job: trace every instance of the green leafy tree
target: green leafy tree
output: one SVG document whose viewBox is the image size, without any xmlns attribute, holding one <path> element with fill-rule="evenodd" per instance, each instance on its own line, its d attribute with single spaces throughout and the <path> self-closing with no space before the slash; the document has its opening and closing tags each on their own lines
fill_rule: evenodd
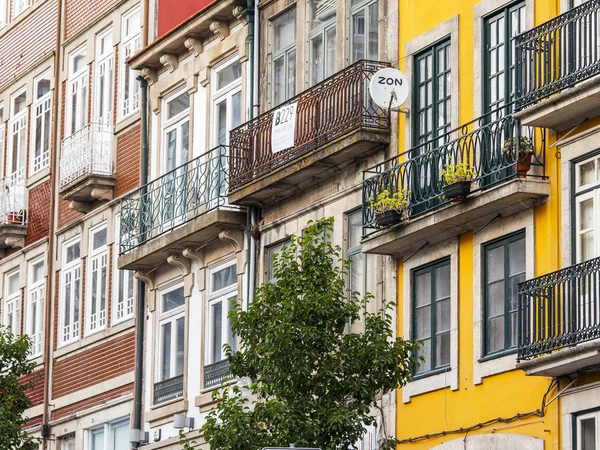
<svg viewBox="0 0 600 450">
<path fill-rule="evenodd" d="M 239 301 L 230 313 L 233 332 L 241 338 L 242 348 L 236 352 L 227 346 L 225 350 L 230 363 L 230 377 L 253 380 L 245 389 L 240 382 L 213 394 L 218 405 L 208 416 L 202 431 L 211 449 L 244 450 L 259 450 L 265 447 L 286 447 L 292 442 L 298 447 L 317 447 L 323 450 L 351 449 L 362 438 L 365 426 L 375 424 L 376 418 L 371 414 L 377 406 L 377 394 L 391 392 L 408 381 L 416 362 L 414 356 L 418 344 L 393 337 L 391 305 L 384 306 L 378 313 L 362 314 L 372 295 L 361 298 L 358 292 L 349 293 L 345 282 L 350 263 L 341 259 L 340 248 L 330 244 L 333 219 L 325 219 L 308 225 L 301 236 L 293 236 L 291 242 L 275 259 L 274 272 L 277 282 L 261 284 L 246 312 Z M 364 319 L 364 333 L 348 333 L 348 325 Z M 386 437 L 378 442 L 381 449 L 395 448 L 395 439 Z"/>
<path fill-rule="evenodd" d="M 31 375 L 36 365 L 28 359 L 32 343 L 29 337 L 25 335 L 15 335 L 6 327 L 0 326 L 0 449 L 7 450 L 22 450 L 35 448 L 37 440 L 29 436 L 22 428 L 29 421 L 24 415 L 25 410 L 31 406 L 31 402 L 25 392 L 34 387 L 36 381 L 34 376 L 27 382 L 20 381 L 23 377 Z"/>
</svg>

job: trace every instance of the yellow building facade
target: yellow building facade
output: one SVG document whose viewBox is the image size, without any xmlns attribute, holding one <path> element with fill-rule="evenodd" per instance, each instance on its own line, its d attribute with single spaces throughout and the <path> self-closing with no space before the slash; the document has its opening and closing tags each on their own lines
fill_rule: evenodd
<svg viewBox="0 0 600 450">
<path fill-rule="evenodd" d="M 365 204 L 363 251 L 396 257 L 398 293 L 398 335 L 423 341 L 422 360 L 413 380 L 397 392 L 397 435 L 400 449 L 473 450 L 528 449 L 600 450 L 600 360 L 599 356 L 600 318 L 600 186 L 600 7 L 599 1 L 535 0 L 427 0 L 399 1 L 399 67 L 411 82 L 411 93 L 403 114 L 399 114 L 399 147 L 401 154 L 365 172 L 362 199 L 392 187 L 410 201 L 403 221 L 391 227 L 381 223 L 377 212 Z M 467 192 L 457 195 L 445 189 L 461 178 L 467 180 Z"/>
</svg>

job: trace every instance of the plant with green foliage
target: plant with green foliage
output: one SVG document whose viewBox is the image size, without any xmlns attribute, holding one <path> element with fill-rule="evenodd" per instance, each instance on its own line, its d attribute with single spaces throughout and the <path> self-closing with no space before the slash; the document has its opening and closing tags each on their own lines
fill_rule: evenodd
<svg viewBox="0 0 600 450">
<path fill-rule="evenodd" d="M 31 402 L 25 393 L 34 387 L 36 380 L 34 376 L 24 383 L 21 378 L 31 375 L 36 366 L 29 358 L 32 343 L 30 338 L 26 335 L 14 335 L 8 327 L 0 326 L 0 449 L 7 450 L 21 450 L 33 448 L 37 448 L 37 439 L 30 437 L 22 428 L 29 420 L 24 415 L 25 410 L 31 406 Z"/>
<path fill-rule="evenodd" d="M 390 392 L 406 384 L 416 363 L 417 343 L 393 337 L 392 318 L 392 305 L 388 304 L 377 313 L 364 313 L 372 295 L 361 297 L 358 292 L 349 293 L 345 282 L 350 263 L 340 258 L 340 248 L 330 243 L 333 219 L 325 219 L 308 225 L 301 236 L 293 236 L 289 245 L 276 256 L 274 263 L 276 282 L 263 284 L 257 290 L 254 300 L 244 312 L 241 300 L 230 312 L 233 332 L 241 338 L 241 349 L 236 351 L 224 346 L 230 365 L 230 377 L 240 379 L 237 383 L 214 393 L 213 398 L 219 402 L 208 416 L 202 431 L 211 449 L 244 450 L 259 450 L 265 447 L 286 447 L 292 442 L 298 447 L 317 447 L 323 450 L 351 449 L 362 437 L 366 426 L 375 425 L 378 394 Z M 395 449 L 396 439 L 384 435 L 378 444 L 381 449 Z M 364 333 L 348 333 L 348 324 L 364 320 Z M 241 380 L 249 379 L 248 387 L 241 386 Z"/>
<path fill-rule="evenodd" d="M 371 199 L 369 206 L 369 208 L 374 209 L 377 214 L 382 214 L 388 211 L 395 211 L 399 213 L 403 213 L 408 209 L 411 192 L 406 189 L 402 189 L 401 191 L 392 193 L 391 195 L 389 189 L 385 189 L 377 194 L 376 199 Z"/>
<path fill-rule="evenodd" d="M 469 181 L 473 180 L 476 176 L 476 172 L 469 164 L 465 162 L 457 163 L 452 163 L 452 157 L 448 155 L 447 161 L 448 162 L 444 164 L 444 168 L 441 173 L 442 178 L 446 185 L 450 185 L 459 182 Z"/>
</svg>

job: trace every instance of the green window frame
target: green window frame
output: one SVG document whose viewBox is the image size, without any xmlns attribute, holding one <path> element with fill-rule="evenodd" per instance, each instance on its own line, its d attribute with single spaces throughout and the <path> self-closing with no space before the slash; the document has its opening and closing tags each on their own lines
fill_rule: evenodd
<svg viewBox="0 0 600 450">
<path fill-rule="evenodd" d="M 296 71 L 297 67 L 296 54 L 296 8 L 293 6 L 269 21 L 271 28 L 271 42 L 272 46 L 271 61 L 271 74 L 272 108 L 296 95 Z"/>
<path fill-rule="evenodd" d="M 484 19 L 484 44 L 482 49 L 483 53 L 484 68 L 483 110 L 484 114 L 510 104 L 514 100 L 515 92 L 515 60 L 514 37 L 526 30 L 526 6 L 524 1 L 503 8 Z M 512 106 L 508 107 L 508 112 L 512 112 Z"/>
<path fill-rule="evenodd" d="M 421 341 L 422 345 L 417 356 L 425 358 L 419 367 L 415 368 L 415 376 L 429 375 L 443 371 L 450 366 L 451 350 L 451 289 L 450 258 L 448 257 L 412 270 L 412 296 L 411 300 L 412 306 L 412 339 Z"/>
<path fill-rule="evenodd" d="M 518 284 L 526 279 L 526 234 L 523 230 L 484 244 L 483 249 L 483 299 L 484 329 L 483 344 L 485 356 L 496 355 L 514 351 L 518 345 L 517 338 Z"/>
<path fill-rule="evenodd" d="M 413 122 L 413 147 L 443 135 L 451 129 L 451 86 L 450 39 L 446 39 L 433 45 L 415 56 L 414 61 L 415 73 L 413 79 L 414 88 L 413 110 L 417 118 Z"/>
</svg>

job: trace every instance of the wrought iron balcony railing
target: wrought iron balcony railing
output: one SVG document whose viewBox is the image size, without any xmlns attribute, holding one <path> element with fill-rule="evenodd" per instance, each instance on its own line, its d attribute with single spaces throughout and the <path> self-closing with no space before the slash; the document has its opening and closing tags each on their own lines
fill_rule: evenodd
<svg viewBox="0 0 600 450">
<path fill-rule="evenodd" d="M 543 133 L 537 136 L 533 128 L 523 127 L 511 114 L 503 115 L 503 110 L 497 110 L 434 139 L 416 146 L 405 152 L 363 171 L 362 201 L 363 205 L 363 235 L 366 236 L 381 229 L 377 222 L 376 211 L 372 204 L 385 189 L 391 194 L 404 191 L 408 201 L 406 213 L 409 219 L 429 212 L 448 204 L 449 200 L 444 198 L 443 189 L 442 172 L 446 163 L 464 163 L 475 172 L 471 185 L 471 192 L 487 189 L 501 182 L 521 176 L 518 172 L 520 168 L 534 169 L 527 176 L 544 177 L 545 139 Z"/>
<path fill-rule="evenodd" d="M 112 146 L 113 138 L 113 130 L 112 126 L 101 123 L 90 123 L 85 127 L 77 131 L 62 141 L 62 149 L 60 161 L 60 171 L 59 188 L 62 188 L 88 175 L 114 175 L 114 170 Z"/>
<path fill-rule="evenodd" d="M 27 218 L 25 209 L 26 191 L 26 186 L 23 168 L 11 176 L 0 178 L 0 224 L 5 225 L 25 225 Z"/>
<path fill-rule="evenodd" d="M 273 109 L 230 131 L 230 185 L 232 192 L 252 180 L 272 171 L 283 165 L 352 131 L 362 128 L 387 131 L 390 123 L 388 111 L 378 107 L 371 100 L 368 91 L 368 85 L 373 74 L 383 67 L 389 67 L 388 63 L 361 60 Z M 274 112 L 281 107 L 296 102 L 295 146 L 273 154 L 271 149 L 271 133 Z"/>
<path fill-rule="evenodd" d="M 600 74 L 600 0 L 589 0 L 541 25 L 525 32 L 515 37 L 516 61 L 516 106 L 520 108 L 538 101 L 595 75 Z"/>
<path fill-rule="evenodd" d="M 204 366 L 204 389 L 206 389 L 218 386 L 222 384 L 229 370 L 229 361 L 226 359 L 210 364 Z"/>
<path fill-rule="evenodd" d="M 518 306 L 518 359 L 526 359 L 595 339 L 600 338 L 600 258 L 596 258 L 548 274 L 519 283 Z"/>
<path fill-rule="evenodd" d="M 120 236 L 121 241 L 119 253 L 123 254 L 162 234 L 166 233 L 185 223 L 211 211 L 227 205 L 228 186 L 227 181 L 227 147 L 221 145 L 154 180 L 121 199 Z"/>
<path fill-rule="evenodd" d="M 173 400 L 183 396 L 184 389 L 183 388 L 183 374 L 175 377 L 155 383 L 154 386 L 154 404 L 158 404 Z"/>
</svg>

